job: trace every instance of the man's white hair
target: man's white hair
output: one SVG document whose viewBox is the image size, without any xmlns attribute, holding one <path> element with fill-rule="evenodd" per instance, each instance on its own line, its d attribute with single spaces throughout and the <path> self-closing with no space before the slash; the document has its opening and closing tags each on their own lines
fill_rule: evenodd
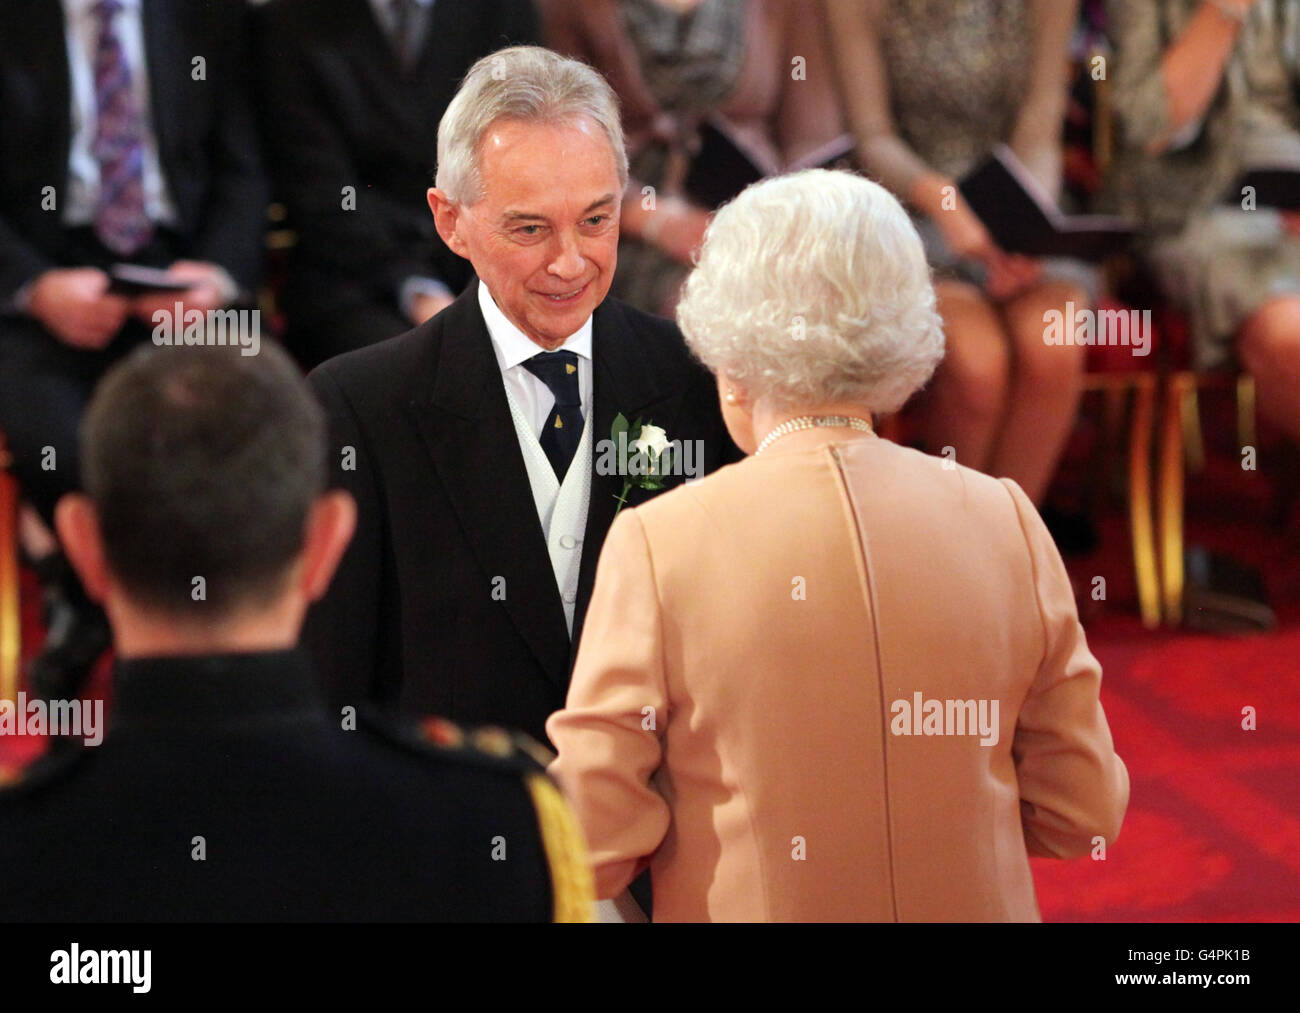
<svg viewBox="0 0 1300 1013">
<path fill-rule="evenodd" d="M 611 142 L 622 188 L 627 185 L 628 167 L 617 97 L 603 77 L 590 66 L 541 47 L 519 46 L 498 50 L 474 63 L 443 116 L 438 129 L 436 184 L 454 203 L 472 205 L 483 197 L 479 155 L 482 138 L 493 123 L 502 118 L 537 123 L 564 124 L 587 118 L 599 126 Z"/>
<path fill-rule="evenodd" d="M 755 183 L 719 211 L 709 227 L 696 266 L 684 286 L 676 317 L 693 351 L 705 365 L 737 382 L 753 397 L 787 410 L 849 401 L 876 413 L 894 412 L 929 379 L 944 353 L 943 329 L 922 244 L 904 209 L 888 191 L 863 177 L 848 172 L 813 169 Z"/>
</svg>

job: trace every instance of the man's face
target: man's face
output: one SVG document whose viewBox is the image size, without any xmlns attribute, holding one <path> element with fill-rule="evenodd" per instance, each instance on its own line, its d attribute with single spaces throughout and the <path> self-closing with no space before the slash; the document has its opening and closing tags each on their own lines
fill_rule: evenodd
<svg viewBox="0 0 1300 1013">
<path fill-rule="evenodd" d="M 480 166 L 484 188 L 482 199 L 468 207 L 447 205 L 441 191 L 430 190 L 430 202 L 443 237 L 454 252 L 469 259 L 506 317 L 535 343 L 553 349 L 580 328 L 609 291 L 616 265 L 621 187 L 611 143 L 596 123 L 585 118 L 557 126 L 500 119 L 485 133 L 480 150 Z"/>
</svg>

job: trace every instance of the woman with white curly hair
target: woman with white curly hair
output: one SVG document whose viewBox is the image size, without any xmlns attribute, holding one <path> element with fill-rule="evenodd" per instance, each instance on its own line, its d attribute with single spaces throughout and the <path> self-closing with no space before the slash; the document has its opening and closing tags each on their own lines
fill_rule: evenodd
<svg viewBox="0 0 1300 1013">
<path fill-rule="evenodd" d="M 1062 562 L 1040 518 L 1018 485 L 887 442 L 872 431 L 872 414 L 895 410 L 931 375 L 944 347 L 923 246 L 899 203 L 878 185 L 851 174 L 815 170 L 757 183 L 716 215 L 679 307 L 678 319 L 694 351 L 716 374 L 728 428 L 748 459 L 621 514 L 605 544 L 566 706 L 547 723 L 559 756 L 552 767 L 585 826 L 600 898 L 616 897 L 645 866 L 652 870 L 654 920 L 1037 920 L 1029 854 L 1072 858 L 1115 839 L 1128 801 L 1128 778 L 1099 703 L 1100 667 L 1088 649 Z"/>
</svg>

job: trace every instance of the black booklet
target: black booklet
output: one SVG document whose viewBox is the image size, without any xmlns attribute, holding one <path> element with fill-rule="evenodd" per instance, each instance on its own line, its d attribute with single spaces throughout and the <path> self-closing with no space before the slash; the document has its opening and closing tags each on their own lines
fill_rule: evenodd
<svg viewBox="0 0 1300 1013">
<path fill-rule="evenodd" d="M 683 184 L 684 191 L 692 200 L 707 208 L 715 208 L 733 199 L 748 186 L 770 176 L 811 168 L 851 168 L 854 143 L 851 135 L 843 134 L 808 153 L 790 165 L 782 167 L 748 144 L 722 117 L 715 116 L 704 120 L 699 129 L 700 148 L 693 158 Z"/>
<path fill-rule="evenodd" d="M 1036 257 L 1058 256 L 1098 262 L 1125 248 L 1134 234 L 1134 223 L 1120 217 L 1107 215 L 1072 215 L 1064 213 L 1009 147 L 1000 144 L 990 156 L 959 182 L 959 190 L 1000 247 L 1007 252 Z"/>
<path fill-rule="evenodd" d="M 193 286 L 193 282 L 178 281 L 168 275 L 165 270 L 130 264 L 119 263 L 111 266 L 107 272 L 110 278 L 109 294 L 130 297 L 145 295 L 185 292 Z"/>
</svg>

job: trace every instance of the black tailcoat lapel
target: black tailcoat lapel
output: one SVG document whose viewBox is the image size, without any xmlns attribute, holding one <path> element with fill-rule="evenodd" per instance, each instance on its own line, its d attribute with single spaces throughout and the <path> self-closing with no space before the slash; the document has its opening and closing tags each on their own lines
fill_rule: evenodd
<svg viewBox="0 0 1300 1013">
<path fill-rule="evenodd" d="M 144 0 L 141 10 L 142 30 L 149 83 L 151 121 L 163 170 L 174 187 L 183 167 L 177 165 L 176 154 L 180 149 L 179 136 L 194 113 L 186 101 L 192 90 L 191 78 L 192 58 L 202 54 L 204 40 L 195 38 L 194 25 L 184 26 L 174 0 Z"/>
<path fill-rule="evenodd" d="M 640 345 L 620 303 L 606 299 L 593 314 L 593 399 L 594 427 L 591 444 L 593 455 L 591 494 L 582 550 L 570 662 L 576 654 L 585 613 L 592 593 L 600 548 L 618 510 L 617 499 L 622 490 L 624 478 L 616 475 L 601 475 L 597 469 L 601 441 L 608 440 L 616 414 L 622 413 L 630 424 L 640 418 L 642 422 L 664 427 L 670 440 L 681 437 L 672 428 L 682 405 L 682 377 L 669 374 L 651 351 Z M 628 494 L 627 505 L 636 505 L 654 495 L 635 488 Z"/>
<path fill-rule="evenodd" d="M 569 643 L 564 613 L 496 358 L 479 306 L 476 280 L 445 313 L 438 362 L 422 392 L 410 406 L 414 421 L 428 449 L 448 497 L 484 574 L 506 578 L 505 607 L 517 629 L 551 680 L 562 689 L 568 686 Z"/>
<path fill-rule="evenodd" d="M 20 14 L 15 11 L 14 26 L 21 25 L 26 29 L 25 42 L 16 54 L 19 66 L 31 71 L 24 89 L 29 106 L 21 111 L 30 115 L 38 109 L 49 110 L 50 115 L 33 119 L 32 127 L 43 142 L 35 151 L 13 152 L 9 156 L 40 159 L 42 171 L 50 173 L 48 179 L 56 184 L 61 198 L 67 193 L 68 165 L 71 141 L 71 88 L 65 22 L 62 4 L 27 0 Z M 15 110 L 5 110 L 10 116 Z"/>
</svg>

